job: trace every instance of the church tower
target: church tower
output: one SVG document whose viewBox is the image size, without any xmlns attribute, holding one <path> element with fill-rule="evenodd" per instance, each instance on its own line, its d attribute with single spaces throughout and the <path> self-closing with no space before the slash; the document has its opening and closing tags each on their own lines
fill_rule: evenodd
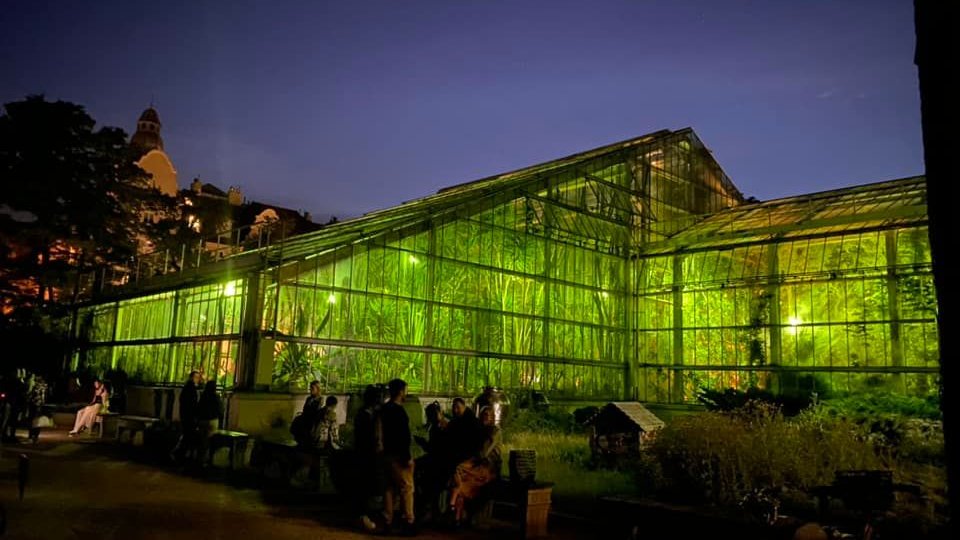
<svg viewBox="0 0 960 540">
<path fill-rule="evenodd" d="M 152 176 L 152 186 L 169 196 L 174 196 L 178 193 L 177 173 L 170 159 L 164 151 L 163 141 L 160 135 L 161 123 L 157 112 L 152 106 L 144 110 L 137 123 L 137 129 L 130 142 L 134 146 L 141 149 L 144 153 L 137 164 Z"/>
</svg>

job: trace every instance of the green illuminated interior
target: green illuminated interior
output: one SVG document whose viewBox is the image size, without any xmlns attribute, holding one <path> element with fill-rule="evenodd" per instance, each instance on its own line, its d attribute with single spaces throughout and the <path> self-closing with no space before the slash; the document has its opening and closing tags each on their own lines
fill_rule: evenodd
<svg viewBox="0 0 960 540">
<path fill-rule="evenodd" d="M 223 283 L 188 288 L 79 308 L 75 323 L 77 341 L 75 362 L 101 374 L 111 369 L 123 369 L 135 380 L 147 383 L 163 383 L 185 380 L 191 370 L 198 369 L 224 386 L 233 386 L 245 294 L 245 280 L 235 279 Z"/>
<path fill-rule="evenodd" d="M 938 354 L 923 179 L 909 179 L 748 205 L 691 130 L 660 132 L 522 170 L 447 189 L 428 197 L 231 258 L 221 265 L 229 281 L 211 285 L 167 284 L 167 290 L 77 309 L 77 362 L 99 370 L 120 367 L 148 384 L 181 381 L 192 368 L 214 374 L 229 387 L 255 353 L 241 345 L 241 335 L 272 341 L 274 389 L 319 379 L 327 390 L 343 390 L 396 377 L 405 378 L 417 392 L 456 394 L 489 385 L 544 390 L 557 399 L 630 398 L 661 402 L 691 401 L 697 387 L 760 386 L 778 390 L 852 391 L 877 386 L 913 393 L 932 391 Z"/>
</svg>

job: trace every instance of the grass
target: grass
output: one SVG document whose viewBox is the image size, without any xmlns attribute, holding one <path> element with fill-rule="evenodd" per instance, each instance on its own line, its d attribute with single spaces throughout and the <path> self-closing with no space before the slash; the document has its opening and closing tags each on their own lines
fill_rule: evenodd
<svg viewBox="0 0 960 540">
<path fill-rule="evenodd" d="M 636 492 L 636 482 L 630 472 L 592 468 L 590 451 L 586 436 L 581 434 L 535 432 L 535 431 L 512 431 L 507 430 L 504 448 L 505 463 L 510 449 L 533 449 L 537 451 L 537 480 L 555 482 L 554 494 L 561 502 L 596 498 L 603 495 L 631 493 Z"/>
<path fill-rule="evenodd" d="M 894 471 L 895 481 L 921 485 L 928 504 L 899 498 L 894 511 L 896 523 L 922 531 L 938 527 L 945 511 L 942 422 L 900 415 L 904 409 L 921 412 L 920 417 L 933 416 L 919 403 L 890 405 L 886 399 L 869 400 L 874 409 L 844 403 L 840 406 L 816 406 L 786 418 L 777 406 L 762 402 L 750 402 L 737 410 L 676 416 L 657 436 L 645 452 L 618 470 L 598 468 L 593 463 L 587 437 L 560 411 L 544 413 L 520 412 L 505 428 L 504 462 L 512 449 L 534 449 L 537 453 L 537 479 L 554 482 L 554 501 L 559 507 L 589 511 L 589 502 L 605 495 L 640 495 L 677 503 L 717 505 L 738 512 L 739 503 L 758 493 L 772 493 L 788 514 L 816 516 L 812 488 L 831 484 L 838 469 L 885 469 Z M 883 415 L 875 409 L 887 409 Z"/>
</svg>

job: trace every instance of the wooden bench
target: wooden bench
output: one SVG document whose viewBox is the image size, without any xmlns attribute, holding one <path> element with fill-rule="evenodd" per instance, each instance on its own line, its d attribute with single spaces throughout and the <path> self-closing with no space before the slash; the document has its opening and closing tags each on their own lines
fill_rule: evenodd
<svg viewBox="0 0 960 540">
<path fill-rule="evenodd" d="M 232 470 L 236 469 L 236 461 L 237 449 L 239 448 L 241 452 L 241 457 L 245 455 L 247 446 L 250 436 L 246 433 L 221 429 L 215 431 L 210 435 L 208 459 L 212 460 L 212 456 L 217 449 L 224 448 L 228 448 L 229 452 L 229 468 Z"/>
<path fill-rule="evenodd" d="M 524 532 L 526 538 L 540 538 L 548 536 L 548 519 L 552 501 L 553 482 L 518 483 L 505 479 L 499 479 L 494 486 L 492 494 L 492 500 L 516 504 L 520 510 L 520 518 Z"/>
<path fill-rule="evenodd" d="M 474 523 L 481 528 L 488 526 L 493 516 L 493 507 L 496 502 L 516 507 L 519 513 L 514 515 L 519 521 L 525 538 L 542 538 L 548 536 L 548 519 L 552 501 L 553 482 L 515 482 L 501 478 L 483 487 L 475 500 L 471 504 L 475 507 L 472 511 Z M 445 491 L 440 494 L 443 499 L 449 498 L 449 492 Z"/>
<path fill-rule="evenodd" d="M 119 415 L 117 418 L 115 437 L 120 442 L 122 432 L 125 430 L 131 432 L 131 442 L 137 446 L 136 435 L 144 432 L 161 419 L 154 417 L 141 416 L 133 415 Z"/>
</svg>

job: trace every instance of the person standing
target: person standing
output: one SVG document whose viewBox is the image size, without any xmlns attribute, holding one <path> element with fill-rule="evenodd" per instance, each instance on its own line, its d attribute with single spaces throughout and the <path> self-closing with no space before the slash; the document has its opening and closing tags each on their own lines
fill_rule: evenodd
<svg viewBox="0 0 960 540">
<path fill-rule="evenodd" d="M 410 452 L 411 436 L 408 416 L 403 406 L 407 393 L 407 383 L 400 379 L 393 379 L 388 384 L 390 400 L 381 407 L 378 417 L 379 450 L 383 460 L 386 483 L 384 498 L 384 514 L 386 528 L 390 529 L 394 516 L 394 498 L 399 497 L 401 501 L 404 521 L 401 532 L 405 535 L 411 536 L 415 534 L 414 521 L 414 463 Z"/>
<path fill-rule="evenodd" d="M 453 419 L 448 424 L 447 431 L 449 459 L 455 464 L 459 463 L 471 457 L 480 445 L 482 435 L 480 422 L 462 397 L 455 397 L 452 402 Z"/>
<path fill-rule="evenodd" d="M 336 412 L 338 400 L 335 396 L 328 396 L 325 401 L 325 405 L 319 411 L 316 416 L 313 432 L 313 448 L 316 450 L 326 451 L 337 450 L 340 448 L 339 429 Z"/>
<path fill-rule="evenodd" d="M 198 442 L 199 450 L 197 458 L 200 466 L 205 465 L 208 455 L 210 438 L 218 428 L 223 412 L 222 403 L 217 391 L 216 382 L 211 380 L 207 382 L 202 393 L 199 398 L 196 410 L 196 418 L 198 429 Z"/>
<path fill-rule="evenodd" d="M 38 441 L 40 429 L 34 425 L 42 411 L 42 408 L 46 401 L 48 390 L 48 386 L 42 376 L 38 374 L 34 378 L 34 383 L 30 389 L 27 397 L 28 413 L 28 418 L 30 426 L 29 437 L 35 443 Z"/>
<path fill-rule="evenodd" d="M 377 434 L 376 421 L 381 403 L 381 392 L 379 388 L 369 384 L 363 392 L 363 405 L 354 418 L 354 454 L 355 462 L 352 470 L 357 474 L 353 485 L 356 508 L 360 517 L 361 527 L 367 532 L 375 532 L 376 525 L 370 516 L 375 512 L 373 499 L 382 492 L 380 480 L 382 476 L 378 474 L 377 459 Z"/>
<path fill-rule="evenodd" d="M 301 413 L 294 418 L 291 427 L 291 433 L 298 445 L 302 448 L 309 448 L 313 446 L 313 429 L 319 417 L 323 402 L 320 395 L 321 388 L 319 380 L 315 380 L 310 383 L 309 388 L 310 393 L 305 402 Z"/>
<path fill-rule="evenodd" d="M 179 397 L 179 412 L 181 431 L 181 435 L 171 455 L 175 460 L 195 450 L 197 426 L 196 419 L 197 406 L 199 398 L 198 391 L 202 378 L 198 371 L 192 371 L 181 390 Z"/>
</svg>

